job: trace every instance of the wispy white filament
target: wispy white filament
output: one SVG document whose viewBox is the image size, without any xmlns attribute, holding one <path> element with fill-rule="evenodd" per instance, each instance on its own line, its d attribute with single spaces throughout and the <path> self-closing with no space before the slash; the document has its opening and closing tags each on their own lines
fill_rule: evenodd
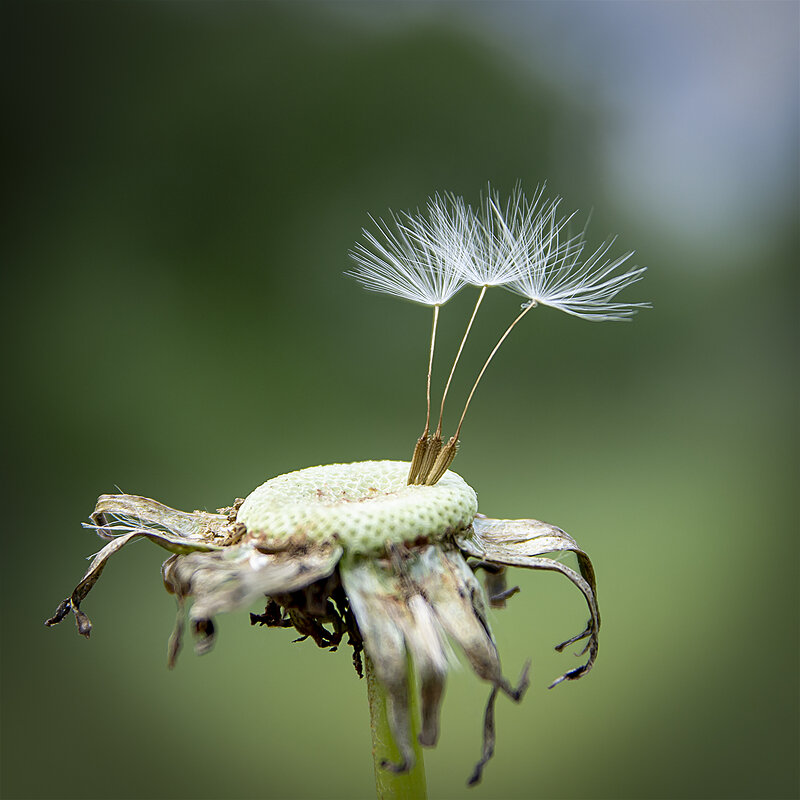
<svg viewBox="0 0 800 800">
<path fill-rule="evenodd" d="M 561 198 L 545 199 L 543 186 L 537 187 L 529 200 L 518 185 L 504 202 L 490 186 L 477 212 L 460 197 L 450 194 L 436 195 L 428 200 L 425 213 L 390 213 L 389 223 L 374 219 L 377 234 L 364 230 L 365 243 L 356 244 L 350 254 L 358 266 L 352 273 L 366 288 L 430 306 L 443 305 L 466 283 L 481 287 L 503 286 L 534 303 L 551 306 L 574 316 L 595 321 L 627 319 L 647 304 L 614 302 L 617 293 L 642 278 L 646 267 L 626 267 L 633 253 L 608 257 L 615 240 L 606 241 L 589 255 L 583 232 L 570 236 L 565 231 L 575 214 L 560 214 Z"/>
<path fill-rule="evenodd" d="M 526 253 L 531 249 L 542 226 L 542 220 L 559 202 L 542 201 L 544 186 L 537 187 L 530 202 L 523 194 L 520 185 L 516 187 L 506 202 L 502 202 L 498 193 L 489 186 L 487 194 L 482 197 L 479 214 L 473 216 L 472 223 L 478 232 L 476 239 L 476 256 L 472 263 L 465 265 L 464 271 L 468 282 L 477 286 L 502 286 L 519 277 L 525 269 Z"/>
<path fill-rule="evenodd" d="M 464 285 L 463 263 L 473 251 L 472 237 L 460 227 L 463 219 L 448 205 L 448 201 L 437 195 L 429 200 L 426 215 L 419 212 L 415 214 L 390 212 L 390 222 L 373 219 L 379 235 L 363 229 L 365 243 L 357 243 L 349 253 L 358 266 L 351 273 L 364 287 L 372 291 L 386 293 L 428 306 L 439 306 L 445 303 Z"/>
<path fill-rule="evenodd" d="M 565 235 L 565 229 L 576 213 L 559 217 L 558 209 L 560 198 L 547 203 L 534 217 L 534 207 L 523 199 L 511 205 L 512 213 L 506 214 L 503 224 L 507 227 L 509 240 L 506 246 L 512 250 L 520 268 L 517 276 L 508 282 L 505 287 L 523 296 L 533 303 L 547 305 L 583 319 L 599 321 L 628 319 L 641 307 L 650 307 L 647 303 L 613 303 L 613 299 L 621 290 L 643 278 L 646 267 L 622 268 L 632 256 L 632 251 L 616 258 L 606 258 L 615 240 L 606 241 L 588 256 L 583 257 L 587 247 L 584 237 L 585 231 L 572 236 Z"/>
<path fill-rule="evenodd" d="M 596 321 L 622 320 L 630 318 L 640 308 L 650 307 L 648 303 L 626 303 L 612 302 L 614 297 L 623 289 L 641 279 L 646 270 L 645 266 L 621 269 L 632 256 L 632 251 L 616 258 L 605 258 L 613 244 L 613 239 L 604 243 L 586 258 L 581 260 L 586 246 L 584 241 L 572 239 L 567 247 L 559 247 L 556 242 L 551 255 L 541 259 L 530 258 L 528 269 L 522 276 L 508 284 L 507 288 L 534 302 L 549 306 L 584 319 Z"/>
</svg>

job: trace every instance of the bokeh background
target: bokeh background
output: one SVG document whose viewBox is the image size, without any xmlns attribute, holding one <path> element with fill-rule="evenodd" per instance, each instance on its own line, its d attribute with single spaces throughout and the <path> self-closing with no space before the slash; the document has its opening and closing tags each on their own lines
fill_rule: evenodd
<svg viewBox="0 0 800 800">
<path fill-rule="evenodd" d="M 246 612 L 220 619 L 217 648 L 202 659 L 185 650 L 173 673 L 164 664 L 174 605 L 159 581 L 163 551 L 142 542 L 113 560 L 84 606 L 96 625 L 90 643 L 77 636 L 71 622 L 49 631 L 41 623 L 76 583 L 99 542 L 81 528 L 98 494 L 120 487 L 185 509 L 223 507 L 275 474 L 323 462 L 408 457 L 423 420 L 428 311 L 365 292 L 342 274 L 367 214 L 417 207 L 435 190 L 452 190 L 475 202 L 488 180 L 501 191 L 546 180 L 568 207 L 593 212 L 590 241 L 616 234 L 650 272 L 625 298 L 655 304 L 630 324 L 591 324 L 542 308 L 508 339 L 475 400 L 455 467 L 477 489 L 484 514 L 550 520 L 574 534 L 595 560 L 603 619 L 600 656 L 592 676 L 548 693 L 546 685 L 575 661 L 551 649 L 586 620 L 580 594 L 556 574 L 516 574 L 522 593 L 493 618 L 506 670 L 512 676 L 533 656 L 533 686 L 521 706 L 499 703 L 497 752 L 480 786 L 468 792 L 464 783 L 479 755 L 486 688 L 463 669 L 449 681 L 440 745 L 426 757 L 430 795 L 445 798 L 787 798 L 798 793 L 796 354 L 798 162 L 798 7 L 790 2 L 690 3 L 23 3 L 3 4 L 5 207 L 3 216 L 6 442 L 2 663 L 2 797 L 17 798 L 367 798 L 374 792 L 365 691 L 344 651 L 331 655 L 282 631 L 250 628 Z M 519 306 L 519 299 L 499 290 L 489 295 L 452 392 L 460 399 L 491 344 Z M 440 382 L 475 295 L 465 290 L 442 312 Z"/>
</svg>

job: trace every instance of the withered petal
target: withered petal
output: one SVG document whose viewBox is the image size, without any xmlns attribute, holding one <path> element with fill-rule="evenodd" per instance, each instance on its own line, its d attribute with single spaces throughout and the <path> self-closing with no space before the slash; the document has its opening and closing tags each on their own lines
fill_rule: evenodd
<svg viewBox="0 0 800 800">
<path fill-rule="evenodd" d="M 390 706 L 395 712 L 389 716 L 392 733 L 405 762 L 395 768 L 409 768 L 411 764 L 410 727 L 408 720 L 408 689 L 406 681 L 409 653 L 420 679 L 422 708 L 422 730 L 419 737 L 421 745 L 432 746 L 438 738 L 440 705 L 450 658 L 448 636 L 459 645 L 476 674 L 518 702 L 527 687 L 527 666 L 518 687 L 512 687 L 502 674 L 498 653 L 487 621 L 487 605 L 482 588 L 459 551 L 438 544 L 414 548 L 396 559 L 344 558 L 340 565 L 340 575 L 363 638 L 366 651 L 372 660 L 377 677 L 386 688 Z"/>
<path fill-rule="evenodd" d="M 480 782 L 484 768 L 493 755 L 495 747 L 495 705 L 498 692 L 498 688 L 494 686 L 490 694 L 484 714 L 484 726 L 483 749 L 481 758 L 476 765 L 471 776 L 467 782 L 470 787 Z"/>
<path fill-rule="evenodd" d="M 179 557 L 168 570 L 171 579 L 182 594 L 194 598 L 190 618 L 194 620 L 210 618 L 219 613 L 235 610 L 261 597 L 296 591 L 330 575 L 334 570 L 342 554 L 342 547 L 333 543 L 323 543 L 309 548 L 302 554 L 290 552 L 262 553 L 250 541 L 213 553 L 203 554 L 195 553 Z"/>
<path fill-rule="evenodd" d="M 581 633 L 555 647 L 560 651 L 565 647 L 584 638 L 588 640 L 585 649 L 578 655 L 589 654 L 586 663 L 567 672 L 551 684 L 551 688 L 565 680 L 574 680 L 587 673 L 597 658 L 600 617 L 597 604 L 595 574 L 589 557 L 577 544 L 573 538 L 557 527 L 533 519 L 507 520 L 490 519 L 478 514 L 474 521 L 472 530 L 458 535 L 455 542 L 466 553 L 491 563 L 560 572 L 572 581 L 582 592 L 589 608 L 591 615 L 586 627 Z M 580 573 L 553 559 L 543 557 L 543 553 L 572 552 L 577 556 Z"/>
<path fill-rule="evenodd" d="M 443 628 L 462 650 L 476 674 L 481 678 L 494 684 L 515 700 L 519 699 L 518 693 L 503 676 L 498 653 L 488 620 L 488 609 L 485 594 L 479 582 L 458 550 L 446 550 L 438 548 L 429 548 L 423 555 L 424 560 L 420 580 L 432 607 Z"/>
<path fill-rule="evenodd" d="M 367 654 L 371 660 L 377 677 L 387 691 L 387 715 L 391 732 L 401 757 L 400 764 L 386 762 L 382 765 L 391 771 L 401 773 L 409 771 L 414 765 L 415 757 L 411 742 L 411 726 L 408 679 L 408 657 L 404 632 L 413 630 L 414 624 L 404 598 L 406 593 L 400 585 L 400 576 L 392 573 L 391 569 L 371 558 L 344 558 L 340 564 L 340 575 L 353 613 L 357 621 Z"/>
<path fill-rule="evenodd" d="M 443 633 L 431 608 L 421 595 L 416 594 L 409 599 L 408 604 L 414 626 L 403 625 L 404 635 L 420 680 L 421 705 L 422 713 L 421 729 L 418 738 L 421 745 L 431 747 L 437 743 L 439 732 L 440 706 L 444 691 L 448 666 L 447 661 L 447 645 L 443 638 Z"/>
<path fill-rule="evenodd" d="M 170 647 L 170 665 L 174 664 L 180 644 L 180 637 L 183 627 L 183 603 L 187 597 L 193 600 L 188 619 L 198 639 L 195 649 L 200 653 L 207 652 L 213 643 L 213 619 L 217 614 L 234 610 L 266 595 L 289 593 L 303 588 L 332 574 L 342 554 L 342 547 L 333 543 L 322 543 L 309 547 L 301 554 L 294 552 L 262 553 L 251 540 L 210 553 L 193 553 L 169 559 L 163 566 L 162 575 L 165 584 L 179 599 L 179 619 L 172 637 Z"/>
<path fill-rule="evenodd" d="M 230 522 L 225 515 L 201 511 L 185 512 L 171 508 L 149 498 L 134 495 L 121 494 L 117 495 L 101 495 L 91 516 L 93 526 L 103 538 L 110 538 L 114 535 L 107 532 L 109 520 L 120 518 L 133 521 L 136 527 L 145 527 L 149 525 L 156 525 L 180 537 L 193 540 L 208 541 L 224 535 L 223 529 Z"/>
<path fill-rule="evenodd" d="M 499 687 L 494 686 L 490 694 L 484 714 L 484 727 L 482 755 L 475 767 L 471 776 L 468 780 L 467 785 L 472 786 L 480 782 L 484 768 L 493 755 L 495 747 L 495 705 Z M 527 661 L 523 669 L 518 685 L 521 694 L 527 689 L 529 682 L 528 676 L 531 662 Z"/>
<path fill-rule="evenodd" d="M 176 595 L 177 609 L 175 625 L 168 641 L 168 668 L 173 669 L 175 665 L 181 648 L 186 615 L 185 606 L 185 599 L 180 586 L 174 583 L 175 579 L 172 570 L 172 566 L 179 556 L 173 554 L 161 565 L 162 579 L 167 590 L 171 593 Z"/>
</svg>

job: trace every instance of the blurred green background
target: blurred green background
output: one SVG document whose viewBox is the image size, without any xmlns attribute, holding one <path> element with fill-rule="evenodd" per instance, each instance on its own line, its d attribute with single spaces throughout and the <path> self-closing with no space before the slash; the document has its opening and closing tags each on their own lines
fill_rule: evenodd
<svg viewBox="0 0 800 800">
<path fill-rule="evenodd" d="M 113 560 L 84 606 L 96 626 L 90 643 L 77 636 L 71 621 L 49 631 L 41 623 L 74 586 L 100 543 L 81 527 L 99 494 L 119 488 L 187 509 L 221 507 L 275 474 L 318 463 L 409 456 L 422 422 L 428 311 L 363 291 L 342 273 L 368 214 L 418 206 L 435 190 L 454 190 L 474 202 L 488 180 L 505 192 L 519 179 L 530 189 L 545 178 L 569 208 L 593 209 L 590 241 L 615 233 L 650 272 L 625 298 L 655 304 L 630 324 L 591 324 L 542 308 L 502 348 L 473 404 L 454 467 L 475 487 L 486 515 L 545 519 L 569 530 L 595 560 L 603 622 L 599 661 L 589 678 L 548 692 L 546 684 L 576 661 L 551 649 L 586 618 L 579 593 L 558 575 L 515 573 L 523 592 L 493 619 L 506 671 L 512 676 L 533 656 L 533 685 L 521 706 L 499 702 L 497 752 L 478 788 L 464 787 L 479 752 L 485 688 L 464 668 L 447 685 L 441 743 L 426 757 L 431 798 L 789 798 L 798 795 L 798 656 L 796 466 L 797 129 L 798 5 L 793 3 L 21 3 L 3 7 L 5 209 L 2 220 L 5 297 L 7 479 L 2 656 L 2 796 L 8 798 L 367 798 L 373 791 L 366 698 L 345 651 L 331 655 L 282 631 L 250 628 L 246 612 L 220 619 L 217 649 L 202 659 L 185 650 L 174 673 L 164 664 L 174 605 L 160 584 L 161 550 L 139 543 Z M 519 299 L 500 290 L 489 294 L 452 392 L 461 399 L 490 345 L 519 306 Z M 465 290 L 442 312 L 440 382 L 475 295 Z"/>
</svg>

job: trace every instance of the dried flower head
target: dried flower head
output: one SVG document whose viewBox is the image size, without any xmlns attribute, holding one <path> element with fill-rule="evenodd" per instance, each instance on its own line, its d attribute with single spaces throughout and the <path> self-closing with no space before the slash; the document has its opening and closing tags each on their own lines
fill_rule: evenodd
<svg viewBox="0 0 800 800">
<path fill-rule="evenodd" d="M 124 494 L 100 496 L 88 526 L 109 543 L 93 558 L 87 573 L 46 624 L 53 625 L 73 612 L 80 633 L 88 637 L 93 627 L 81 606 L 111 556 L 135 538 L 147 538 L 171 553 L 162 566 L 164 585 L 177 598 L 178 616 L 169 645 L 168 665 L 174 666 L 187 623 L 202 654 L 213 645 L 217 615 L 265 601 L 263 613 L 251 613 L 251 624 L 294 629 L 320 647 L 334 649 L 344 641 L 352 648 L 356 671 L 362 675 L 362 656 L 385 692 L 389 724 L 401 758 L 382 767 L 403 774 L 414 764 L 408 659 L 418 676 L 421 702 L 420 744 L 433 747 L 439 735 L 439 710 L 454 643 L 463 653 L 474 672 L 491 686 L 485 717 L 482 754 L 468 782 L 477 783 L 494 748 L 494 705 L 499 692 L 519 702 L 528 686 L 528 664 L 515 685 L 504 676 L 489 620 L 489 607 L 502 608 L 518 588 L 506 589 L 505 572 L 509 565 L 560 572 L 582 591 L 590 614 L 584 629 L 555 649 L 583 641 L 584 662 L 561 675 L 552 685 L 583 676 L 597 657 L 599 624 L 594 572 L 588 556 L 565 531 L 541 521 L 491 519 L 479 514 L 476 492 L 450 468 L 470 398 L 497 348 L 534 304 L 573 284 L 573 297 L 557 301 L 569 312 L 597 309 L 642 272 L 628 273 L 615 284 L 597 252 L 579 267 L 582 239 L 558 240 L 564 221 L 555 219 L 557 203 L 541 203 L 541 190 L 530 203 L 518 190 L 505 205 L 490 192 L 477 216 L 458 198 L 438 195 L 429 202 L 426 215 L 393 215 L 394 229 L 378 222 L 380 237 L 365 232 L 369 247 L 356 245 L 357 277 L 368 287 L 435 307 L 428 376 L 428 415 L 411 461 L 374 461 L 313 467 L 273 478 L 218 513 L 177 511 L 147 498 Z M 491 352 L 469 396 L 454 436 L 443 446 L 440 425 L 430 433 L 430 376 L 438 308 L 466 282 L 483 287 L 443 393 L 442 410 L 452 375 L 484 293 L 502 274 L 513 290 L 534 295 Z M 562 554 L 574 554 L 574 569 L 558 560 Z M 617 317 L 634 306 L 612 308 Z"/>
</svg>

